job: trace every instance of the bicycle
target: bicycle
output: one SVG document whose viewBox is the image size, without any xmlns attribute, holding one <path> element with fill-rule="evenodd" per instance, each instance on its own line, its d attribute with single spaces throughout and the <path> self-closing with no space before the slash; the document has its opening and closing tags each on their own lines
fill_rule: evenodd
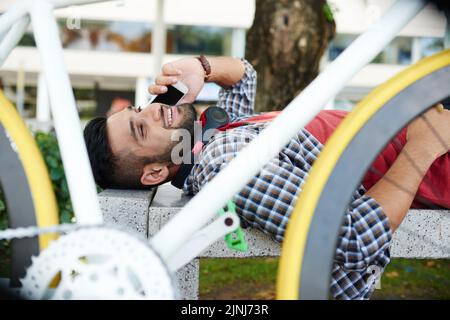
<svg viewBox="0 0 450 320">
<path fill-rule="evenodd" d="M 141 282 L 139 289 L 149 293 L 145 295 L 132 294 L 131 297 L 176 297 L 170 274 L 188 262 L 215 240 L 235 230 L 240 225 L 237 216 L 230 211 L 208 226 L 204 227 L 223 205 L 274 156 L 295 133 L 314 117 L 331 96 L 335 95 L 360 68 L 371 61 L 386 44 L 426 5 L 426 1 L 398 0 L 387 13 L 365 33 L 358 38 L 297 97 L 286 108 L 278 118 L 252 142 L 166 225 L 146 245 L 124 232 L 99 226 L 103 224 L 95 193 L 95 189 L 79 127 L 74 100 L 62 59 L 62 49 L 57 37 L 56 24 L 52 16 L 52 7 L 99 2 L 99 0 L 45 0 L 40 2 L 21 0 L 0 18 L 0 35 L 8 31 L 0 45 L 0 63 L 18 42 L 30 21 L 28 11 L 35 28 L 37 47 L 43 54 L 43 63 L 49 89 L 52 110 L 75 211 L 77 227 L 44 227 L 57 225 L 55 208 L 51 211 L 38 211 L 35 183 L 29 178 L 30 192 L 36 208 L 38 229 L 25 230 L 21 233 L 9 230 L 11 238 L 23 235 L 30 237 L 46 232 L 73 231 L 41 253 L 42 261 L 53 258 L 48 252 L 61 254 L 61 249 L 78 240 L 84 243 L 84 251 L 74 254 L 76 259 L 86 258 L 87 247 L 93 243 L 108 249 L 107 253 L 117 267 L 123 262 L 117 260 L 114 255 L 125 257 L 132 244 L 136 246 L 147 264 L 155 265 L 153 277 L 138 265 L 133 265 L 134 274 Z M 331 199 L 327 190 L 335 187 L 346 161 L 352 160 L 349 151 L 359 147 L 357 141 L 366 141 L 368 133 L 381 121 L 390 120 L 391 126 L 364 156 L 354 180 L 361 177 L 378 151 L 402 127 L 430 106 L 446 98 L 450 93 L 442 84 L 420 104 L 398 115 L 390 106 L 402 95 L 409 96 L 413 91 L 436 83 L 437 79 L 442 83 L 449 80 L 450 51 L 445 51 L 413 66 L 373 92 L 357 106 L 355 110 L 338 129 L 326 146 L 309 177 L 293 212 L 284 243 L 277 288 L 277 296 L 282 299 L 313 298 L 323 299 L 328 297 L 329 279 L 338 227 L 343 217 L 338 215 L 325 225 L 319 222 L 327 210 L 327 203 L 336 203 L 343 214 L 347 202 L 359 181 L 351 181 Z M 73 298 L 89 285 L 93 288 L 92 270 L 104 270 L 95 259 L 84 265 L 78 261 L 73 269 L 82 271 L 76 286 L 68 282 L 68 267 L 62 267 L 65 259 L 53 257 L 56 265 L 51 277 L 43 282 L 45 288 L 32 288 L 43 283 L 31 277 L 38 277 L 38 268 L 26 277 L 25 296 L 29 298 L 45 298 L 49 284 L 60 276 L 59 284 L 53 297 L 62 298 Z M 112 241 L 116 238 L 126 243 L 118 253 L 108 242 L 101 241 L 90 229 Z M 108 291 L 96 286 L 98 295 L 109 293 L 114 297 L 121 296 L 109 283 L 100 281 Z M 319 242 L 324 249 L 319 255 L 314 255 L 310 249 Z M 1 111 L 0 123 L 4 123 L 14 116 Z M 23 167 L 27 173 L 28 156 L 21 156 Z M 300 116 L 296 110 L 299 105 L 309 105 Z M 75 171 L 74 160 L 81 161 L 81 169 Z M 63 113 L 62 104 L 69 107 L 69 114 Z M 251 157 L 256 152 L 262 156 L 257 159 Z M 49 240 L 40 239 L 41 247 Z M 402 102 L 401 109 L 406 109 L 407 102 Z M 44 202 L 50 206 L 53 200 L 49 199 Z M 30 145 L 25 145 L 20 149 L 31 149 Z M 14 124 L 5 129 L 12 132 Z M 15 143 L 18 136 L 10 134 Z M 129 283 L 120 277 L 121 284 Z M 39 171 L 44 172 L 45 168 L 40 165 Z M 50 263 L 37 265 L 51 267 Z M 331 76 L 340 74 L 339 79 Z M 3 98 L 0 104 L 7 104 Z M 41 34 L 46 30 L 46 38 Z M 70 142 L 70 149 L 65 143 Z"/>
</svg>

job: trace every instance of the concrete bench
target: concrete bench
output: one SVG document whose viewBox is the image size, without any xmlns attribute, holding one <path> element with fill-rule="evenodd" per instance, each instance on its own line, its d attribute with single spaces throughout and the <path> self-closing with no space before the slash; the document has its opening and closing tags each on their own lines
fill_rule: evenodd
<svg viewBox="0 0 450 320">
<path fill-rule="evenodd" d="M 166 183 L 153 191 L 136 191 L 106 190 L 100 194 L 100 201 L 106 222 L 114 223 L 138 232 L 148 237 L 154 234 L 172 217 L 178 212 L 189 199 L 179 190 Z M 395 234 L 390 254 L 394 257 L 411 258 L 450 258 L 450 212 L 435 210 L 411 210 L 405 220 Z M 200 257 L 221 258 L 269 257 L 280 256 L 280 246 L 268 236 L 257 230 L 245 229 L 245 235 L 250 249 L 244 253 L 229 250 L 223 240 L 219 240 L 207 249 Z M 180 296 L 184 299 L 198 299 L 199 275 L 199 261 L 196 259 L 176 273 Z"/>
</svg>

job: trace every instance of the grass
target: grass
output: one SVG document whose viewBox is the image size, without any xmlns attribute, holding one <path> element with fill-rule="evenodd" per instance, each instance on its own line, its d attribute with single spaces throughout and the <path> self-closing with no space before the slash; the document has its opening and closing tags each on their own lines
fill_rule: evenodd
<svg viewBox="0 0 450 320">
<path fill-rule="evenodd" d="M 6 241 L 0 240 L 0 278 L 8 278 L 10 274 L 10 247 L 8 242 Z"/>
<path fill-rule="evenodd" d="M 200 299 L 275 299 L 275 283 L 278 264 L 278 259 L 272 258 L 259 258 L 255 259 L 203 259 L 200 263 Z M 405 259 L 393 259 L 384 272 L 381 283 L 381 290 L 377 290 L 371 299 L 450 299 L 450 260 L 427 260 Z"/>
<path fill-rule="evenodd" d="M 200 260 L 200 299 L 275 299 L 275 294 L 274 286 L 278 264 L 278 259 L 272 258 L 258 258 L 254 259 L 204 259 Z"/>
<path fill-rule="evenodd" d="M 450 260 L 429 260 L 407 259 L 393 259 L 386 269 L 383 276 L 381 284 L 381 290 L 376 290 L 373 299 L 443 299 L 447 300 L 450 299 Z"/>
<path fill-rule="evenodd" d="M 278 258 L 256 258 L 252 259 L 200 259 L 200 299 L 242 299 L 269 300 L 275 298 L 275 286 L 278 263 Z M 372 298 L 381 300 L 390 299 L 450 299 L 450 260 L 427 260 L 405 259 L 393 259 L 385 270 L 381 283 L 381 290 L 376 290 Z M 0 277 L 7 277 L 9 273 L 9 248 L 0 244 Z"/>
</svg>

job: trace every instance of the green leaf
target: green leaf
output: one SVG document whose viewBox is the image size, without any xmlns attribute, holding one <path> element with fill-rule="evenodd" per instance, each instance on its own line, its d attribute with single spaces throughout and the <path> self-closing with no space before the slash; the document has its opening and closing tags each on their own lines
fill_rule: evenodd
<svg viewBox="0 0 450 320">
<path fill-rule="evenodd" d="M 60 215 L 60 219 L 62 223 L 70 223 L 71 221 L 72 216 L 71 212 L 70 212 L 66 210 L 62 210 Z"/>
<path fill-rule="evenodd" d="M 58 167 L 58 160 L 53 156 L 49 155 L 45 157 L 45 158 L 47 165 L 51 167 L 51 168 L 55 168 Z"/>
<path fill-rule="evenodd" d="M 2 211 L 6 210 L 6 207 L 2 199 L 0 199 L 0 211 Z"/>
<path fill-rule="evenodd" d="M 325 15 L 327 21 L 331 23 L 334 22 L 334 18 L 332 10 L 329 4 L 327 3 L 326 2 L 323 6 L 323 11 Z"/>
<path fill-rule="evenodd" d="M 61 222 L 70 223 L 73 216 L 73 210 L 70 197 L 60 153 L 57 140 L 55 134 L 39 131 L 35 133 L 35 139 L 45 160 L 46 166 L 47 166 L 52 183 L 53 189 L 57 198 L 57 202 L 59 210 Z"/>
<path fill-rule="evenodd" d="M 62 168 L 57 167 L 55 168 L 51 168 L 50 175 L 50 177 L 52 181 L 56 181 L 62 178 L 64 174 Z"/>
<path fill-rule="evenodd" d="M 69 195 L 69 192 L 67 183 L 65 179 L 61 182 L 61 187 L 60 189 L 62 194 L 65 196 Z"/>
</svg>

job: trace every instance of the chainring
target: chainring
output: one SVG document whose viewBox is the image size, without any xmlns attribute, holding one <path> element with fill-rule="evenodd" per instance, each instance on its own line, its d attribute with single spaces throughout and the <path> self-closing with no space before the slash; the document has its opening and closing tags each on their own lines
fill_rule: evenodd
<svg viewBox="0 0 450 320">
<path fill-rule="evenodd" d="M 32 263 L 28 269 L 22 281 L 21 297 L 28 299 L 157 299 L 172 299 L 176 297 L 174 283 L 170 273 L 162 260 L 148 243 L 137 238 L 124 231 L 112 228 L 95 227 L 78 230 L 62 236 L 37 256 L 32 258 Z"/>
</svg>

